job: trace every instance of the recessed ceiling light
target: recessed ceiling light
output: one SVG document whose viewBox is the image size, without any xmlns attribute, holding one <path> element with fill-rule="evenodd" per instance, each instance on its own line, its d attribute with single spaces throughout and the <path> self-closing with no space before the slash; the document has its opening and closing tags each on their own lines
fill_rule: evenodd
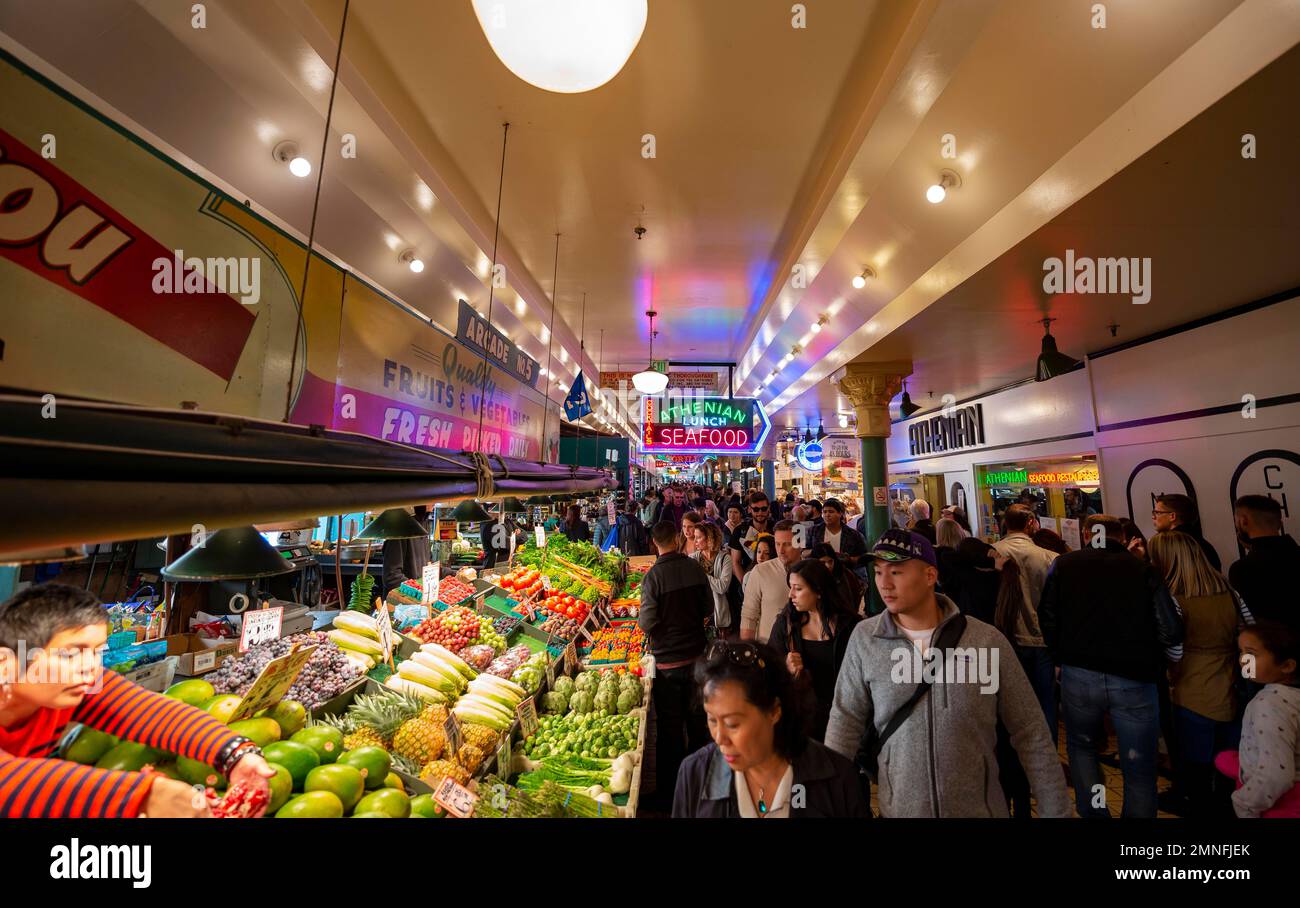
<svg viewBox="0 0 1300 908">
<path fill-rule="evenodd" d="M 933 204 L 941 203 L 946 197 L 948 190 L 957 188 L 961 186 L 960 176 L 954 171 L 944 168 L 940 173 L 940 178 L 939 182 L 928 187 L 926 191 L 926 199 Z"/>
<path fill-rule="evenodd" d="M 300 178 L 304 178 L 311 173 L 312 167 L 310 161 L 301 155 L 297 143 L 290 141 L 285 141 L 276 145 L 273 151 L 273 157 L 278 161 L 287 165 L 291 173 Z"/>
<path fill-rule="evenodd" d="M 417 257 L 412 249 L 406 249 L 399 257 L 399 261 L 407 265 L 413 273 L 421 273 L 424 269 L 424 264 L 422 260 Z"/>
<path fill-rule="evenodd" d="M 863 289 L 866 285 L 868 279 L 874 279 L 877 273 L 869 266 L 864 268 L 860 274 L 855 276 L 852 280 L 852 284 L 855 289 Z"/>
</svg>

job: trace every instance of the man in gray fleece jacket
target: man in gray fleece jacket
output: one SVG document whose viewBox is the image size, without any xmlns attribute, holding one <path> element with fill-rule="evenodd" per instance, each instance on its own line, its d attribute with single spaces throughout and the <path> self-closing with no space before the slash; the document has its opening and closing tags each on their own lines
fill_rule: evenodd
<svg viewBox="0 0 1300 908">
<path fill-rule="evenodd" d="M 1037 700 L 1010 643 L 997 629 L 968 616 L 959 642 L 940 659 L 932 658 L 930 645 L 945 625 L 960 615 L 953 601 L 935 591 L 937 568 L 933 546 L 922 536 L 901 529 L 886 530 L 871 552 L 876 584 L 887 611 L 860 623 L 854 631 L 840 670 L 825 739 L 826 746 L 852 759 L 857 755 L 866 722 L 881 732 L 923 679 L 933 680 L 930 689 L 884 746 L 878 761 L 878 803 L 885 817 L 1008 817 L 1008 808 L 1000 785 L 996 749 L 996 725 L 1002 720 L 1031 784 L 1040 817 L 1073 817 L 1058 755 Z"/>
</svg>

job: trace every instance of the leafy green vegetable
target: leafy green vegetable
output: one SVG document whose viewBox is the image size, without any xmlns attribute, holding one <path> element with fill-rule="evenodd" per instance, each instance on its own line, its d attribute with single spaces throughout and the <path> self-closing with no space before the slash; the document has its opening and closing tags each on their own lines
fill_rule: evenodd
<svg viewBox="0 0 1300 908">
<path fill-rule="evenodd" d="M 569 703 L 569 699 L 568 695 L 557 690 L 552 690 L 545 695 L 543 699 L 543 707 L 545 711 L 562 713 L 568 709 Z"/>
</svg>

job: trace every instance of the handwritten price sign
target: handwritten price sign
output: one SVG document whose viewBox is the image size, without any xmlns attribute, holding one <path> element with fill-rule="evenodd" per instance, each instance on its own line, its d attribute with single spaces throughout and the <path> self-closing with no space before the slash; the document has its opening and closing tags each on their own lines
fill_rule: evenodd
<svg viewBox="0 0 1300 908">
<path fill-rule="evenodd" d="M 252 647 L 280 640 L 282 625 L 283 607 L 276 607 L 245 612 L 243 617 L 239 652 L 246 652 Z"/>
<path fill-rule="evenodd" d="M 444 730 L 448 741 L 448 745 L 452 754 L 456 754 L 459 752 L 463 742 L 463 737 L 460 723 L 455 714 L 449 713 L 444 723 Z"/>
<path fill-rule="evenodd" d="M 533 697 L 528 697 L 517 706 L 516 714 L 520 722 L 521 735 L 525 740 L 535 734 L 539 727 L 539 722 Z"/>
<path fill-rule="evenodd" d="M 473 814 L 478 797 L 472 792 L 462 786 L 448 775 L 442 781 L 434 793 L 434 800 L 455 817 L 462 818 L 470 818 Z"/>
</svg>

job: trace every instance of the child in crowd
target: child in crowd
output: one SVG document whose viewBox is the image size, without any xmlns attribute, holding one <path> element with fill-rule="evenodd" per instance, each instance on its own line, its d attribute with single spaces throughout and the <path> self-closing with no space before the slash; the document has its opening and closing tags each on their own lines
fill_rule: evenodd
<svg viewBox="0 0 1300 908">
<path fill-rule="evenodd" d="M 1266 686 L 1250 702 L 1245 711 L 1239 750 L 1219 752 L 1214 762 L 1220 771 L 1238 781 L 1238 787 L 1232 796 L 1234 810 L 1239 817 L 1279 817 L 1300 818 L 1300 689 L 1296 685 L 1300 643 L 1293 631 L 1278 622 L 1262 621 L 1241 631 L 1238 639 L 1243 667 L 1249 677 L 1253 668 L 1253 680 Z"/>
</svg>

